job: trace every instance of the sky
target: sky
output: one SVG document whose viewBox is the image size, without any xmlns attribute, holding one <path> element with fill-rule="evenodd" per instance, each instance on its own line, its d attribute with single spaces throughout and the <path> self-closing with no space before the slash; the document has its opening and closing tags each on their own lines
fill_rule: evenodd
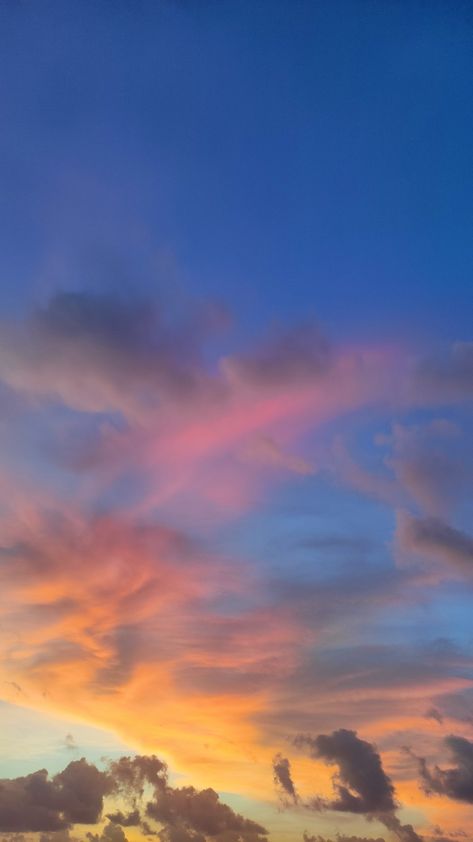
<svg viewBox="0 0 473 842">
<path fill-rule="evenodd" d="M 73 0 L 4 0 L 0 5 L 0 822 L 1 842 L 390 842 L 473 841 L 473 493 L 472 400 L 473 394 L 473 204 L 473 14 L 468 2 L 365 0 Z"/>
</svg>

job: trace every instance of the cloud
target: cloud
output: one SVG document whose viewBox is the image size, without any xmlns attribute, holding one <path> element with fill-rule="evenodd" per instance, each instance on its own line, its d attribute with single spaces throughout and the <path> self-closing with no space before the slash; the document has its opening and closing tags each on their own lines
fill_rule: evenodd
<svg viewBox="0 0 473 842">
<path fill-rule="evenodd" d="M 315 738 L 305 735 L 299 735 L 295 740 L 296 746 L 308 748 L 313 757 L 325 760 L 329 764 L 338 766 L 338 782 L 334 780 L 334 787 L 337 794 L 335 798 L 327 803 L 326 807 L 337 811 L 367 814 L 373 814 L 393 811 L 396 807 L 393 785 L 383 769 L 380 755 L 370 743 L 360 739 L 354 731 L 340 729 L 329 735 L 320 735 Z"/>
<path fill-rule="evenodd" d="M 298 798 L 294 783 L 292 779 L 291 772 L 290 761 L 278 753 L 273 759 L 273 776 L 276 786 L 280 787 L 284 795 L 288 796 L 295 803 L 297 803 Z"/>
<path fill-rule="evenodd" d="M 426 711 L 425 716 L 427 719 L 431 719 L 435 720 L 438 724 L 442 725 L 444 720 L 441 712 L 437 708 L 432 706 Z"/>
<path fill-rule="evenodd" d="M 372 837 L 349 836 L 337 833 L 333 842 L 386 842 L 383 838 L 379 837 L 374 838 Z M 332 842 L 332 841 L 318 834 L 312 835 L 305 831 L 303 834 L 303 842 Z"/>
<path fill-rule="evenodd" d="M 99 833 L 87 833 L 88 842 L 128 842 L 122 826 L 141 826 L 142 832 L 173 842 L 180 840 L 238 840 L 242 842 L 267 842 L 267 831 L 260 824 L 242 816 L 220 801 L 218 794 L 212 789 L 198 790 L 191 786 L 173 788 L 169 784 L 166 764 L 154 755 L 150 756 L 123 757 L 110 763 L 106 771 L 101 771 L 83 759 L 70 763 L 62 772 L 50 779 L 46 770 L 41 770 L 25 777 L 0 781 L 0 832 L 68 831 L 77 824 L 96 824 L 101 821 L 105 797 L 125 797 L 135 804 L 134 810 L 126 816 L 120 812 L 108 815 L 109 821 Z M 68 833 L 63 837 L 48 837 L 48 842 L 67 842 L 71 838 Z M 156 823 L 156 829 L 150 827 L 147 818 Z"/>
<path fill-rule="evenodd" d="M 380 755 L 372 744 L 359 738 L 355 731 L 340 729 L 329 735 L 322 734 L 314 738 L 307 735 L 298 735 L 294 741 L 297 746 L 308 748 L 311 756 L 337 766 L 337 772 L 332 781 L 336 796 L 332 799 L 324 799 L 318 796 L 308 803 L 315 810 L 329 810 L 359 814 L 378 820 L 394 833 L 401 842 L 421 842 L 421 838 L 410 825 L 403 825 L 396 814 L 398 805 L 395 799 L 395 789 L 390 779 L 384 771 Z"/>
<path fill-rule="evenodd" d="M 23 396 L 28 424 L 42 415 L 41 455 L 69 474 L 93 478 L 93 491 L 112 493 L 126 481 L 137 514 L 150 514 L 171 501 L 181 500 L 199 520 L 209 508 L 232 512 L 249 507 L 268 482 L 268 465 L 302 475 L 314 473 L 313 461 L 293 453 L 294 440 L 332 418 L 374 402 L 383 404 L 391 396 L 390 381 L 398 379 L 397 360 L 371 349 L 331 348 L 317 327 L 303 325 L 256 343 L 251 349 L 225 356 L 208 352 L 213 328 L 198 307 L 191 316 L 180 317 L 155 302 L 81 291 L 58 293 L 22 320 L 3 322 L 0 358 L 0 379 L 11 392 Z M 25 434 L 15 434 L 17 425 L 8 424 L 9 452 L 15 447 L 24 459 Z"/>
<path fill-rule="evenodd" d="M 390 435 L 376 437 L 376 444 L 390 446 L 392 452 L 384 458 L 384 464 L 392 470 L 403 493 L 408 495 L 427 515 L 440 517 L 444 516 L 467 495 L 473 476 L 473 461 L 469 454 L 469 449 L 465 444 L 465 438 L 460 428 L 451 421 L 441 418 L 435 418 L 426 423 L 413 425 L 393 423 Z"/>
<path fill-rule="evenodd" d="M 428 516 L 445 517 L 459 504 L 467 499 L 473 478 L 473 451 L 469 448 L 462 430 L 458 425 L 447 419 L 436 417 L 424 423 L 410 424 L 393 423 L 389 433 L 378 433 L 374 437 L 376 459 L 368 471 L 351 456 L 341 436 L 336 436 L 332 447 L 330 467 L 343 482 L 364 494 L 393 507 L 414 505 Z"/>
<path fill-rule="evenodd" d="M 468 683 L 447 660 L 426 661 L 423 651 L 366 643 L 369 620 L 389 610 L 397 615 L 419 599 L 418 580 L 408 571 L 393 568 L 384 536 L 370 543 L 369 565 L 363 557 L 363 544 L 346 542 L 344 522 L 361 523 L 364 515 L 357 500 L 335 500 L 322 471 L 311 485 L 317 493 L 304 511 L 291 493 L 279 496 L 275 559 L 266 543 L 274 513 L 260 505 L 278 482 L 322 468 L 331 436 L 323 428 L 332 418 L 343 432 L 342 415 L 363 423 L 379 410 L 406 409 L 404 387 L 412 372 L 401 352 L 331 346 L 313 326 L 292 329 L 228 356 L 205 346 L 210 332 L 199 314 L 183 319 L 145 301 L 79 292 L 59 294 L 20 323 L 3 324 L 0 373 L 15 396 L 15 418 L 25 425 L 9 424 L 23 460 L 6 478 L 0 475 L 2 534 L 0 575 L 2 640 L 1 676 L 5 693 L 20 685 L 29 705 L 69 714 L 115 730 L 128 741 L 166 752 L 180 770 L 198 771 L 200 785 L 211 785 L 215 768 L 219 787 L 270 796 L 269 763 L 292 723 L 315 734 L 337 727 L 368 727 L 377 741 L 387 728 L 428 727 L 422 715 L 438 694 L 461 691 Z M 436 433 L 454 454 L 430 471 L 427 449 L 417 459 L 424 432 L 396 427 L 390 438 L 394 461 L 380 470 L 360 471 L 341 453 L 343 479 L 394 505 L 405 506 L 405 495 L 439 512 L 457 478 L 454 430 L 446 426 Z M 312 542 L 317 552 L 301 561 L 292 545 L 287 553 L 286 535 L 324 515 L 327 500 L 335 519 L 323 529 L 330 538 Z M 137 809 L 131 804 L 109 812 L 111 824 L 132 828 Z M 178 826 L 161 831 L 174 839 L 202 832 Z M 363 798 L 345 784 L 345 800 L 363 810 Z M 250 512 L 231 535 L 225 520 Z M 451 467 L 449 483 L 442 485 L 447 461 Z M 136 767 L 132 777 L 133 793 L 139 790 Z M 153 785 L 143 776 L 142 791 Z"/>
<path fill-rule="evenodd" d="M 23 393 L 62 401 L 72 408 L 89 412 L 120 411 L 133 417 L 141 416 L 146 407 L 156 405 L 165 397 L 178 400 L 203 385 L 203 370 L 198 366 L 197 331 L 194 326 L 173 324 L 153 302 L 85 292 L 60 292 L 53 296 L 45 307 L 37 309 L 24 323 L 2 325 L 2 352 L 0 356 L 0 378 L 6 384 Z"/>
<path fill-rule="evenodd" d="M 119 790 L 134 802 L 138 799 L 142 798 L 147 784 L 151 786 L 155 792 L 164 789 L 167 784 L 167 764 L 155 756 L 138 755 L 132 758 L 125 756 L 116 761 L 112 761 L 109 767 L 111 775 Z"/>
<path fill-rule="evenodd" d="M 96 834 L 89 832 L 86 835 L 89 842 L 129 842 L 121 826 L 115 823 L 109 822 L 104 828 L 100 834 Z"/>
<path fill-rule="evenodd" d="M 217 793 L 211 787 L 200 791 L 191 786 L 171 787 L 168 782 L 167 765 L 154 755 L 149 756 L 124 757 L 109 764 L 109 772 L 119 792 L 126 796 L 135 805 L 143 801 L 147 787 L 151 788 L 153 796 L 151 800 L 146 800 L 145 813 L 147 818 L 157 822 L 163 829 L 159 834 L 162 840 L 221 838 L 237 838 L 244 842 L 265 842 L 267 833 L 261 825 L 236 813 L 227 805 L 221 802 Z M 136 805 L 133 815 L 134 823 L 137 809 Z M 144 815 L 140 818 L 142 827 Z M 115 824 L 124 824 L 115 820 Z M 123 842 L 117 838 L 116 842 Z"/>
<path fill-rule="evenodd" d="M 473 573 L 473 538 L 460 530 L 450 526 L 439 518 L 416 518 L 405 512 L 400 512 L 398 516 L 396 537 L 400 548 L 403 553 L 409 553 L 439 562 L 468 576 Z"/>
<path fill-rule="evenodd" d="M 115 811 L 117 812 L 106 814 L 109 821 L 115 824 L 118 824 L 124 827 L 135 826 L 140 825 L 140 815 L 139 810 L 135 809 L 125 814 L 121 811 Z"/>
<path fill-rule="evenodd" d="M 0 830 L 6 832 L 55 831 L 70 827 L 74 824 L 94 824 L 100 819 L 103 807 L 104 797 L 113 791 L 113 782 L 108 774 L 100 771 L 83 759 L 73 761 L 60 773 L 50 779 L 47 771 L 43 769 L 24 777 L 13 779 L 4 779 L 0 781 Z"/>
<path fill-rule="evenodd" d="M 267 832 L 261 825 L 236 813 L 229 807 L 221 802 L 217 793 L 211 788 L 199 791 L 191 786 L 177 788 L 166 787 L 155 792 L 155 799 L 147 803 L 146 812 L 149 817 L 172 828 L 177 827 L 189 832 L 199 833 L 206 837 L 220 837 L 224 838 L 226 834 L 232 834 L 243 842 L 263 842 L 266 838 Z"/>
<path fill-rule="evenodd" d="M 443 769 L 436 765 L 431 771 L 424 758 L 418 758 L 420 775 L 423 789 L 429 794 L 442 795 L 455 800 L 473 804 L 473 742 L 459 736 L 449 735 L 444 741 L 452 760 L 455 765 L 447 769 Z"/>
<path fill-rule="evenodd" d="M 236 379 L 258 388 L 276 388 L 325 376 L 330 369 L 333 361 L 332 349 L 315 324 L 307 324 L 273 336 L 259 349 L 249 354 L 242 354 L 224 360 L 224 368 L 231 380 Z"/>
<path fill-rule="evenodd" d="M 426 359 L 420 364 L 417 374 L 417 385 L 424 389 L 428 395 L 437 399 L 464 399 L 471 398 L 473 394 L 473 342 L 457 342 L 451 348 L 448 356 Z"/>
<path fill-rule="evenodd" d="M 244 448 L 242 454 L 244 459 L 252 461 L 275 468 L 284 469 L 293 473 L 303 475 L 310 475 L 315 473 L 315 468 L 307 461 L 285 452 L 277 442 L 269 436 L 261 435 L 252 439 Z"/>
<path fill-rule="evenodd" d="M 67 750 L 71 751 L 75 751 L 78 747 L 74 738 L 72 734 L 68 732 L 65 736 L 64 741 L 64 746 Z"/>
</svg>

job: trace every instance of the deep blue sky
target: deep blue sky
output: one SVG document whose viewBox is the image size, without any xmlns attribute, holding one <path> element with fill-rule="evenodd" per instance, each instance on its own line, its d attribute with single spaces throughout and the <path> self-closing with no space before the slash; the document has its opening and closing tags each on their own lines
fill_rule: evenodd
<svg viewBox="0 0 473 842">
<path fill-rule="evenodd" d="M 1 3 L 0 24 L 2 133 L 0 139 L 3 308 L 20 307 L 27 287 L 39 299 L 58 286 L 166 285 L 173 279 L 188 291 L 224 300 L 248 332 L 267 321 L 301 317 L 311 310 L 331 332 L 345 335 L 463 338 L 472 319 L 468 299 L 472 266 L 473 94 L 472 16 L 467 3 L 377 2 L 144 2 L 116 3 L 10 2 Z"/>
</svg>

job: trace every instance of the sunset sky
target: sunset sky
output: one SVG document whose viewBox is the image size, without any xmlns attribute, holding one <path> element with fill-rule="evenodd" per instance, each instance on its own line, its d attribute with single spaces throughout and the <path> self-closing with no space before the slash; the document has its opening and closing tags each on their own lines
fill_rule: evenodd
<svg viewBox="0 0 473 842">
<path fill-rule="evenodd" d="M 0 0 L 0 727 L 0 841 L 9 842 L 464 842 L 473 841 L 473 283 L 473 10 L 468 2 L 449 0 Z"/>
</svg>

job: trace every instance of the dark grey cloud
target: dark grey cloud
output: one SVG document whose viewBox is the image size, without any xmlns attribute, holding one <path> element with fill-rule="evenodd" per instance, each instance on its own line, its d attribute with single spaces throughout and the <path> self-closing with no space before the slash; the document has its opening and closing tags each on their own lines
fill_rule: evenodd
<svg viewBox="0 0 473 842">
<path fill-rule="evenodd" d="M 410 825 L 402 825 L 396 814 L 398 805 L 395 799 L 395 789 L 390 779 L 383 769 L 381 758 L 375 747 L 367 741 L 360 739 L 355 732 L 347 729 L 340 729 L 328 735 L 322 734 L 314 738 L 308 735 L 300 735 L 294 739 L 297 746 L 308 749 L 311 756 L 336 766 L 337 771 L 332 780 L 335 794 L 334 799 L 324 799 L 317 796 L 307 805 L 318 811 L 329 810 L 361 814 L 370 819 L 377 819 L 396 835 L 400 842 L 421 842 L 421 838 Z"/>
<path fill-rule="evenodd" d="M 204 842 L 209 839 L 219 842 L 267 842 L 267 831 L 259 824 L 236 813 L 222 801 L 213 789 L 198 790 L 191 786 L 175 788 L 169 785 L 167 765 L 157 757 L 153 756 L 124 757 L 109 763 L 106 771 L 101 771 L 83 759 L 71 763 L 61 772 L 50 779 L 45 769 L 24 777 L 0 781 L 0 832 L 11 833 L 45 832 L 44 842 L 75 842 L 68 832 L 77 824 L 95 824 L 102 820 L 105 797 L 118 797 L 133 805 L 129 812 L 116 811 L 107 814 L 108 822 L 100 833 L 87 833 L 88 842 L 128 842 L 123 827 L 139 827 L 145 836 L 158 836 L 162 842 Z"/>
<path fill-rule="evenodd" d="M 146 812 L 148 817 L 172 829 L 176 828 L 192 834 L 192 840 L 197 833 L 206 838 L 233 838 L 242 842 L 264 842 L 267 838 L 267 832 L 261 825 L 236 813 L 227 805 L 221 802 L 217 793 L 211 788 L 200 791 L 191 786 L 176 788 L 167 786 L 155 792 L 155 798 L 147 803 Z"/>
<path fill-rule="evenodd" d="M 154 755 L 138 755 L 134 757 L 125 756 L 116 761 L 112 761 L 109 765 L 109 771 L 118 790 L 135 803 L 143 797 L 147 784 L 156 792 L 165 789 L 167 785 L 168 775 L 166 763 Z"/>
<path fill-rule="evenodd" d="M 315 758 L 319 758 L 338 768 L 337 777 L 333 784 L 337 796 L 326 804 L 327 808 L 338 811 L 355 813 L 372 814 L 395 811 L 394 787 L 383 769 L 380 755 L 370 743 L 359 738 L 355 732 L 345 729 L 340 729 L 329 735 L 320 735 L 314 738 L 307 735 L 299 735 L 295 740 L 296 746 L 308 748 L 311 755 Z"/>
<path fill-rule="evenodd" d="M 279 753 L 273 758 L 273 778 L 276 785 L 281 789 L 283 794 L 289 797 L 295 803 L 297 803 L 298 798 L 291 773 L 290 761 Z"/>
<path fill-rule="evenodd" d="M 4 779 L 0 781 L 0 830 L 7 832 L 52 831 L 60 830 L 76 824 L 94 824 L 100 819 L 103 807 L 104 796 L 111 793 L 113 789 L 113 781 L 107 773 L 99 771 L 94 765 L 89 764 L 83 759 L 71 762 L 62 772 L 50 779 L 47 771 L 43 769 L 26 776 L 13 779 Z"/>
<path fill-rule="evenodd" d="M 118 824 L 124 827 L 132 826 L 136 826 L 140 824 L 140 814 L 139 810 L 135 809 L 125 813 L 121 811 L 115 811 L 117 812 L 106 814 L 109 821 L 115 824 Z"/>
<path fill-rule="evenodd" d="M 89 842 L 129 842 L 121 826 L 120 825 L 109 822 L 104 828 L 100 834 L 96 834 L 89 832 L 86 835 Z"/>
<path fill-rule="evenodd" d="M 170 826 L 168 825 L 157 834 L 160 842 L 205 842 L 205 836 L 198 832 L 186 827 L 178 826 Z"/>
<path fill-rule="evenodd" d="M 455 800 L 473 804 L 473 742 L 459 736 L 450 735 L 445 740 L 445 744 L 449 752 L 454 765 L 449 768 L 443 769 L 436 765 L 431 771 L 425 758 L 418 758 L 420 776 L 423 789 L 429 794 L 442 795 Z"/>
</svg>

